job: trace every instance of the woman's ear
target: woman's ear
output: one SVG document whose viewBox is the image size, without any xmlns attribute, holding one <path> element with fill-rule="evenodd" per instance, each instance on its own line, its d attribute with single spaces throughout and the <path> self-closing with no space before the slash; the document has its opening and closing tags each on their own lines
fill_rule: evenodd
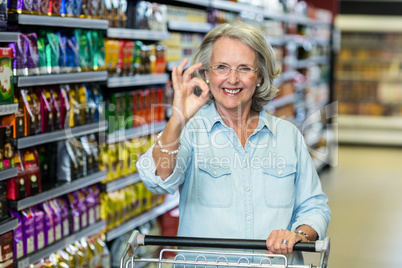
<svg viewBox="0 0 402 268">
<path fill-rule="evenodd" d="M 209 80 L 209 71 L 208 70 L 204 70 L 204 75 L 206 80 Z"/>
</svg>

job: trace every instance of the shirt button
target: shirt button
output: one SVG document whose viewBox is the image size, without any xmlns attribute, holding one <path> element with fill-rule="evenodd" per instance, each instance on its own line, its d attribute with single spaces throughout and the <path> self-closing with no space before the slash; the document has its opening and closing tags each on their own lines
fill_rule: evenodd
<svg viewBox="0 0 402 268">
<path fill-rule="evenodd" d="M 243 167 L 246 168 L 247 167 L 247 163 L 244 163 Z"/>
<path fill-rule="evenodd" d="M 251 190 L 249 189 L 251 188 L 247 187 L 244 189 L 248 192 Z"/>
<path fill-rule="evenodd" d="M 216 171 L 213 171 L 213 174 L 216 175 Z"/>
<path fill-rule="evenodd" d="M 282 170 L 278 170 L 278 174 L 281 175 L 283 174 L 283 171 Z"/>
<path fill-rule="evenodd" d="M 249 216 L 247 216 L 247 220 L 250 221 L 251 219 L 251 217 Z"/>
</svg>

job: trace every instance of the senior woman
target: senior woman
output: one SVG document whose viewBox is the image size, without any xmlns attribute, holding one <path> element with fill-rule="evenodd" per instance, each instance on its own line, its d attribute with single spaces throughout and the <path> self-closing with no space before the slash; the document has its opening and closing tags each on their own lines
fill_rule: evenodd
<svg viewBox="0 0 402 268">
<path fill-rule="evenodd" d="M 172 83 L 174 91 L 173 112 L 163 132 L 159 135 L 156 143 L 137 161 L 137 168 L 145 186 L 152 192 L 160 194 L 174 193 L 178 187 L 180 191 L 179 211 L 180 216 L 178 236 L 253 239 L 266 239 L 268 253 L 291 254 L 295 243 L 325 237 L 330 218 L 327 196 L 322 191 L 320 181 L 301 134 L 296 127 L 287 121 L 275 117 L 266 113 L 263 108 L 277 92 L 273 85 L 273 80 L 279 73 L 272 48 L 257 29 L 244 23 L 237 23 L 233 25 L 225 24 L 216 27 L 207 34 L 195 55 L 195 64 L 184 70 L 188 59 L 172 70 Z M 291 263 L 302 263 L 301 254 L 294 254 L 288 256 Z"/>
</svg>

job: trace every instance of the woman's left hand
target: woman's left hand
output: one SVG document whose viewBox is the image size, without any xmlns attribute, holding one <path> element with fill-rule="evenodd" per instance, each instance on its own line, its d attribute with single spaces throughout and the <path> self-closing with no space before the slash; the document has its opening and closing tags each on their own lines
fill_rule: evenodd
<svg viewBox="0 0 402 268">
<path fill-rule="evenodd" d="M 287 230 L 279 229 L 281 230 L 276 230 L 272 231 L 266 241 L 266 245 L 268 250 L 268 254 L 284 254 L 284 255 L 293 253 L 293 247 L 297 242 L 302 241 L 307 241 L 307 239 L 302 235 Z"/>
</svg>

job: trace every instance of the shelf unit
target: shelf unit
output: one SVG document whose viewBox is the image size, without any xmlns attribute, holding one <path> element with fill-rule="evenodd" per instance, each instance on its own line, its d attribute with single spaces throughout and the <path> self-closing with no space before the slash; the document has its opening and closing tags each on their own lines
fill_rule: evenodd
<svg viewBox="0 0 402 268">
<path fill-rule="evenodd" d="M 168 82 L 169 78 L 168 74 L 164 73 L 162 74 L 144 74 L 131 76 L 121 77 L 112 77 L 107 80 L 107 87 L 110 88 L 128 87 L 133 86 L 144 86 L 154 84 L 164 84 Z"/>
<path fill-rule="evenodd" d="M 206 33 L 210 31 L 213 27 L 214 26 L 209 23 L 198 23 L 192 22 L 174 21 L 170 21 L 169 20 L 168 25 L 169 30 L 178 31 L 194 32 L 199 33 Z"/>
<path fill-rule="evenodd" d="M 47 16 L 34 15 L 24 14 L 9 14 L 8 20 L 13 23 L 17 23 L 21 25 L 37 25 L 55 27 L 81 28 L 87 29 L 98 30 L 106 30 L 108 27 L 108 20 L 98 19 L 74 18 L 69 17 Z"/>
<path fill-rule="evenodd" d="M 153 122 L 153 123 L 138 127 L 136 127 L 129 129 L 120 130 L 113 133 L 107 135 L 106 142 L 108 144 L 110 144 L 120 142 L 125 140 L 139 137 L 160 132 L 164 129 L 167 123 L 166 121 L 161 121 L 159 122 Z"/>
<path fill-rule="evenodd" d="M 17 42 L 19 37 L 19 33 L 17 32 L 0 32 L 0 43 L 2 42 L 9 43 L 13 42 Z"/>
<path fill-rule="evenodd" d="M 106 227 L 106 221 L 100 221 L 83 229 L 78 232 L 66 237 L 65 237 L 58 241 L 46 247 L 27 256 L 17 260 L 14 263 L 16 268 L 25 268 L 34 263 L 44 258 L 57 251 L 62 249 L 80 239 L 100 232 Z"/>
<path fill-rule="evenodd" d="M 141 181 L 140 177 L 138 173 L 134 173 L 134 174 L 129 175 L 112 181 L 104 184 L 102 184 L 102 186 L 105 192 L 108 193 L 116 191 L 126 187 L 132 185 Z"/>
<path fill-rule="evenodd" d="M 5 170 L 0 170 L 0 181 L 6 180 L 17 176 L 18 172 L 18 168 L 16 167 L 11 167 L 13 168 L 3 169 Z"/>
<path fill-rule="evenodd" d="M 73 139 L 78 136 L 82 136 L 94 133 L 102 132 L 107 129 L 107 121 L 102 121 L 100 122 L 92 123 L 85 125 L 55 131 L 47 133 L 40 134 L 32 136 L 29 136 L 17 139 L 17 148 L 21 149 L 43 144 L 69 139 Z"/>
<path fill-rule="evenodd" d="M 44 202 L 52 199 L 72 192 L 80 189 L 100 182 L 106 178 L 106 171 L 100 171 L 95 173 L 94 173 L 79 179 L 66 183 L 58 185 L 54 188 L 32 196 L 27 197 L 23 199 L 14 201 L 15 200 L 9 200 L 9 207 L 19 211 Z"/>
<path fill-rule="evenodd" d="M 18 219 L 14 218 L 10 218 L 12 219 L 7 219 L 0 222 L 0 235 L 4 234 L 13 230 L 18 226 Z"/>
<path fill-rule="evenodd" d="M 154 41 L 165 40 L 169 38 L 169 32 L 167 31 L 163 31 L 141 30 L 134 29 L 116 28 L 109 28 L 108 27 L 106 36 L 109 38 L 130 39 L 136 39 Z"/>
<path fill-rule="evenodd" d="M 166 201 L 161 205 L 160 205 L 134 218 L 111 230 L 106 233 L 106 241 L 110 241 L 124 234 L 133 230 L 141 225 L 154 219 L 177 207 L 179 203 L 179 199 L 172 199 L 168 201 Z"/>
<path fill-rule="evenodd" d="M 59 84 L 75 83 L 96 82 L 101 82 L 107 80 L 108 75 L 106 71 L 94 71 L 92 72 L 82 72 L 76 73 L 56 74 L 42 75 L 32 76 L 23 76 L 17 77 L 17 87 L 24 87 L 39 86 Z"/>
<path fill-rule="evenodd" d="M 0 116 L 8 115 L 11 114 L 15 114 L 18 110 L 18 104 L 14 103 L 16 104 L 12 103 L 14 104 L 1 104 L 0 107 Z"/>
</svg>

